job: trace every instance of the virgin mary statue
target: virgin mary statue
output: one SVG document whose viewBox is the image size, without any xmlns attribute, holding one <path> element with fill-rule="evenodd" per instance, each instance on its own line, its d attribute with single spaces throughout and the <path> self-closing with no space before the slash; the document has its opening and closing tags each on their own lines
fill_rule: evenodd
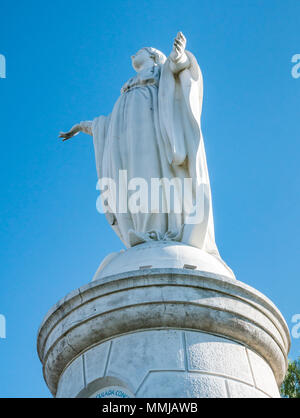
<svg viewBox="0 0 300 418">
<path fill-rule="evenodd" d="M 123 85 L 120 95 L 110 115 L 97 117 L 92 121 L 84 121 L 74 126 L 69 132 L 59 134 L 65 141 L 81 131 L 93 136 L 97 172 L 99 180 L 110 179 L 115 188 L 106 191 L 107 218 L 114 230 L 127 248 L 151 240 L 165 240 L 178 241 L 200 249 L 218 258 L 219 254 L 215 242 L 211 196 L 205 152 L 200 122 L 203 92 L 202 74 L 195 58 L 191 53 L 185 50 L 186 39 L 180 31 L 174 41 L 172 52 L 167 59 L 163 53 L 152 47 L 143 48 L 131 57 L 133 67 L 138 73 Z M 160 190 L 163 206 L 169 210 L 161 210 L 157 206 L 133 210 L 130 203 L 126 210 L 118 210 L 118 199 L 125 194 L 128 204 L 134 193 L 129 189 L 128 184 L 142 178 L 145 187 L 140 193 L 140 197 L 145 197 L 148 202 L 152 199 L 150 187 L 153 183 L 153 179 L 160 179 Z M 169 204 L 170 184 L 176 196 L 183 204 L 182 210 L 175 210 L 175 204 Z M 197 212 L 197 216 L 192 216 L 191 208 Z M 184 192 L 179 189 L 185 184 Z M 126 183 L 123 179 L 126 172 Z"/>
</svg>

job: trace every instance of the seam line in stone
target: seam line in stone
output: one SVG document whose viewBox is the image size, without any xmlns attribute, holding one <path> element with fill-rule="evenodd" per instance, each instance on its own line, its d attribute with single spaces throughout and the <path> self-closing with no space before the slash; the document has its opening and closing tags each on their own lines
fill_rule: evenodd
<svg viewBox="0 0 300 418">
<path fill-rule="evenodd" d="M 253 370 L 250 359 L 248 350 L 245 346 L 246 354 L 247 358 L 251 373 L 253 381 L 255 388 L 257 388 L 257 386 Z"/>
<path fill-rule="evenodd" d="M 113 341 L 110 341 L 109 347 L 107 355 L 105 367 L 103 375 L 103 377 L 105 377 L 107 372 L 109 362 L 110 358 L 111 351 L 112 347 Z"/>
<path fill-rule="evenodd" d="M 85 359 L 85 355 L 83 352 L 82 357 L 82 362 L 83 372 L 84 388 L 88 387 L 87 386 L 86 381 L 86 374 Z"/>
<path fill-rule="evenodd" d="M 146 380 L 151 371 L 148 371 L 143 378 L 141 382 L 135 392 L 135 397 Z"/>
<path fill-rule="evenodd" d="M 187 351 L 186 336 L 185 331 L 182 331 L 182 345 L 183 351 L 184 367 L 187 372 L 188 370 L 188 360 Z"/>
<path fill-rule="evenodd" d="M 231 398 L 230 393 L 228 382 L 227 378 L 226 380 L 225 378 L 225 387 L 227 394 L 227 398 Z"/>
</svg>

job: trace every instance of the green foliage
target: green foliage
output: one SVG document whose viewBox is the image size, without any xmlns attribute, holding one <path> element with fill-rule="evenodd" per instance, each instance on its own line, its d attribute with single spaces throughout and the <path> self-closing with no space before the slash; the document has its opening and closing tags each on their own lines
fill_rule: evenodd
<svg viewBox="0 0 300 418">
<path fill-rule="evenodd" d="M 298 359 L 293 361 L 289 361 L 289 363 L 287 373 L 281 387 L 281 395 L 285 398 L 300 398 L 300 356 Z"/>
</svg>

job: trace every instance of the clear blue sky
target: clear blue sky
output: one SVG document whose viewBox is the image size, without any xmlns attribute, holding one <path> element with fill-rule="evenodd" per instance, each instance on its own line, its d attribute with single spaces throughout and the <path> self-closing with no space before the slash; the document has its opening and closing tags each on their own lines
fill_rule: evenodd
<svg viewBox="0 0 300 418">
<path fill-rule="evenodd" d="M 57 1 L 30 1 L 2 2 L 0 20 L 0 53 L 5 55 L 7 63 L 7 79 L 0 79 L 1 191 L 0 265 L 1 269 L 0 312 L 7 319 L 7 339 L 0 339 L 0 397 L 41 397 L 50 396 L 42 376 L 41 366 L 36 351 L 36 336 L 39 325 L 48 309 L 70 291 L 90 281 L 101 260 L 110 252 L 118 250 L 123 246 L 96 209 L 96 173 L 91 136 L 81 135 L 66 143 L 58 142 L 58 132 L 70 128 L 74 123 L 110 112 L 122 85 L 133 73 L 129 56 L 142 46 L 153 46 L 169 54 L 176 31 L 182 30 L 188 39 L 188 47 L 197 57 L 204 76 L 204 102 L 202 122 L 212 188 L 217 242 L 222 256 L 235 272 L 238 279 L 265 293 L 281 310 L 290 328 L 292 316 L 300 311 L 299 246 L 299 164 L 300 80 L 291 77 L 291 57 L 300 51 L 300 2 L 296 0 L 201 0 Z M 300 339 L 292 339 L 291 359 L 300 355 Z"/>
</svg>

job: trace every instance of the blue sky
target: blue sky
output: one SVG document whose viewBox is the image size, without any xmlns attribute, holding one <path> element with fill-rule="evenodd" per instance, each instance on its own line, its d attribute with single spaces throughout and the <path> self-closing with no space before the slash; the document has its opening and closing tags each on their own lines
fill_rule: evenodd
<svg viewBox="0 0 300 418">
<path fill-rule="evenodd" d="M 186 35 L 189 49 L 196 55 L 204 76 L 204 101 L 202 123 L 212 188 L 217 243 L 222 256 L 235 272 L 237 278 L 266 294 L 280 308 L 291 330 L 291 317 L 300 312 L 299 248 L 299 138 L 300 80 L 291 76 L 292 56 L 300 52 L 300 2 L 296 0 L 202 0 L 62 1 L 30 1 L 2 2 L 0 20 L 0 53 L 6 57 L 7 79 L 0 79 L 1 165 L 0 189 L 1 193 L 0 264 L 1 268 L 0 313 L 5 315 L 7 323 L 7 339 L 0 339 L 0 397 L 50 397 L 42 376 L 41 365 L 36 354 L 36 336 L 39 325 L 48 309 L 70 291 L 89 282 L 104 256 L 123 247 L 96 208 L 96 171 L 91 137 L 82 134 L 64 144 L 57 140 L 58 131 L 70 128 L 74 123 L 110 112 L 122 85 L 133 73 L 129 56 L 142 46 L 153 46 L 169 54 L 175 34 L 180 30 Z M 290 358 L 300 355 L 300 339 L 293 339 Z"/>
</svg>

